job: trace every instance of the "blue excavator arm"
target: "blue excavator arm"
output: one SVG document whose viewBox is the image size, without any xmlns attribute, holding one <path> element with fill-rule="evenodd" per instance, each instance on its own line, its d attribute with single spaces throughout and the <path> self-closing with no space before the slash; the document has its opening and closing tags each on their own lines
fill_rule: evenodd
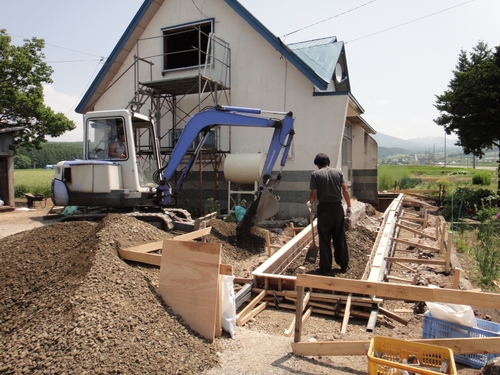
<svg viewBox="0 0 500 375">
<path fill-rule="evenodd" d="M 166 166 L 159 171 L 162 177 L 158 182 L 162 197 L 162 205 L 167 206 L 175 203 L 175 198 L 182 188 L 183 183 L 212 128 L 216 126 L 233 126 L 274 128 L 273 134 L 258 186 L 257 200 L 260 200 L 262 194 L 268 198 L 262 200 L 258 205 L 263 207 L 257 211 L 257 222 L 272 216 L 277 212 L 277 203 L 272 202 L 273 192 L 279 184 L 283 168 L 286 162 L 294 134 L 293 125 L 294 121 L 292 113 L 279 113 L 285 116 L 279 119 L 263 116 L 261 109 L 225 106 L 218 106 L 208 108 L 192 116 L 186 125 L 174 149 Z M 198 134 L 202 134 L 202 139 L 186 164 L 174 188 L 170 186 L 169 181 L 173 176 Z M 272 178 L 272 171 L 281 152 L 280 171 L 273 182 Z M 273 206 L 267 209 L 264 205 Z"/>
</svg>

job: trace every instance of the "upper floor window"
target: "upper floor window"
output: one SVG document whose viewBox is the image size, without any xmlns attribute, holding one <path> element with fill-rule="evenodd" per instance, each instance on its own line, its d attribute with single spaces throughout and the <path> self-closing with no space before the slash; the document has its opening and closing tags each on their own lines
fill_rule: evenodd
<svg viewBox="0 0 500 375">
<path fill-rule="evenodd" d="M 205 64 L 207 60 L 207 51 L 209 40 L 209 36 L 213 31 L 213 20 L 199 22 L 163 29 L 163 70 L 170 70 L 181 69 L 200 66 Z"/>
</svg>

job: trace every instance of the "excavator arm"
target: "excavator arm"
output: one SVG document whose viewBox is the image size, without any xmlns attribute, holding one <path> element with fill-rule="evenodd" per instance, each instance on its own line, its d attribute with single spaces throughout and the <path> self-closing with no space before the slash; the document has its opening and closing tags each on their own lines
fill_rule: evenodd
<svg viewBox="0 0 500 375">
<path fill-rule="evenodd" d="M 263 116 L 261 109 L 224 106 L 218 106 L 208 108 L 192 116 L 186 125 L 174 149 L 166 166 L 160 170 L 161 178 L 158 182 L 158 188 L 162 195 L 162 205 L 167 206 L 174 204 L 175 198 L 181 190 L 185 179 L 197 157 L 211 129 L 216 126 L 230 126 L 274 128 L 274 131 L 258 186 L 257 197 L 254 203 L 257 207 L 254 222 L 265 220 L 278 212 L 278 203 L 273 194 L 281 179 L 281 174 L 286 162 L 294 134 L 292 113 L 278 113 L 284 116 L 281 120 Z M 202 134 L 202 139 L 186 164 L 174 188 L 168 182 L 173 176 L 198 134 Z M 273 182 L 272 178 L 272 171 L 282 150 L 279 172 Z"/>
</svg>

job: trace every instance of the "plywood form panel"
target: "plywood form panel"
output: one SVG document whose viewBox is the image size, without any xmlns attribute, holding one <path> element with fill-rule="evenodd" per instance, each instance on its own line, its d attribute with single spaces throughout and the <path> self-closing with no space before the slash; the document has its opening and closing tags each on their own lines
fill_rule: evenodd
<svg viewBox="0 0 500 375">
<path fill-rule="evenodd" d="M 217 315 L 217 303 L 219 284 L 218 278 L 221 258 L 221 244 L 188 242 L 172 240 L 165 240 L 162 253 L 159 283 L 159 293 L 164 301 L 175 313 L 180 315 L 193 330 L 197 332 L 210 342 L 214 340 Z"/>
</svg>

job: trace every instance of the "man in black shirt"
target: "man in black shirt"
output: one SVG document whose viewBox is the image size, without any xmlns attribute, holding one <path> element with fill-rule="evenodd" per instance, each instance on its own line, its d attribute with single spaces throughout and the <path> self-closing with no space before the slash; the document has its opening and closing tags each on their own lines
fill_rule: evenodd
<svg viewBox="0 0 500 375">
<path fill-rule="evenodd" d="M 351 204 L 349 192 L 341 170 L 330 167 L 330 160 L 328 156 L 320 152 L 314 159 L 314 164 L 319 168 L 311 174 L 310 185 L 311 190 L 309 200 L 307 203 L 308 207 L 312 207 L 316 198 L 319 202 L 317 209 L 317 224 L 319 240 L 319 247 L 320 259 L 318 273 L 325 275 L 331 274 L 332 268 L 332 255 L 331 242 L 333 239 L 333 246 L 334 250 L 333 255 L 335 261 L 341 268 L 340 272 L 345 273 L 349 268 L 349 256 L 345 233 L 344 222 L 344 210 L 342 204 L 342 195 L 347 203 L 347 209 L 346 216 L 350 216 L 351 210 Z"/>
</svg>

